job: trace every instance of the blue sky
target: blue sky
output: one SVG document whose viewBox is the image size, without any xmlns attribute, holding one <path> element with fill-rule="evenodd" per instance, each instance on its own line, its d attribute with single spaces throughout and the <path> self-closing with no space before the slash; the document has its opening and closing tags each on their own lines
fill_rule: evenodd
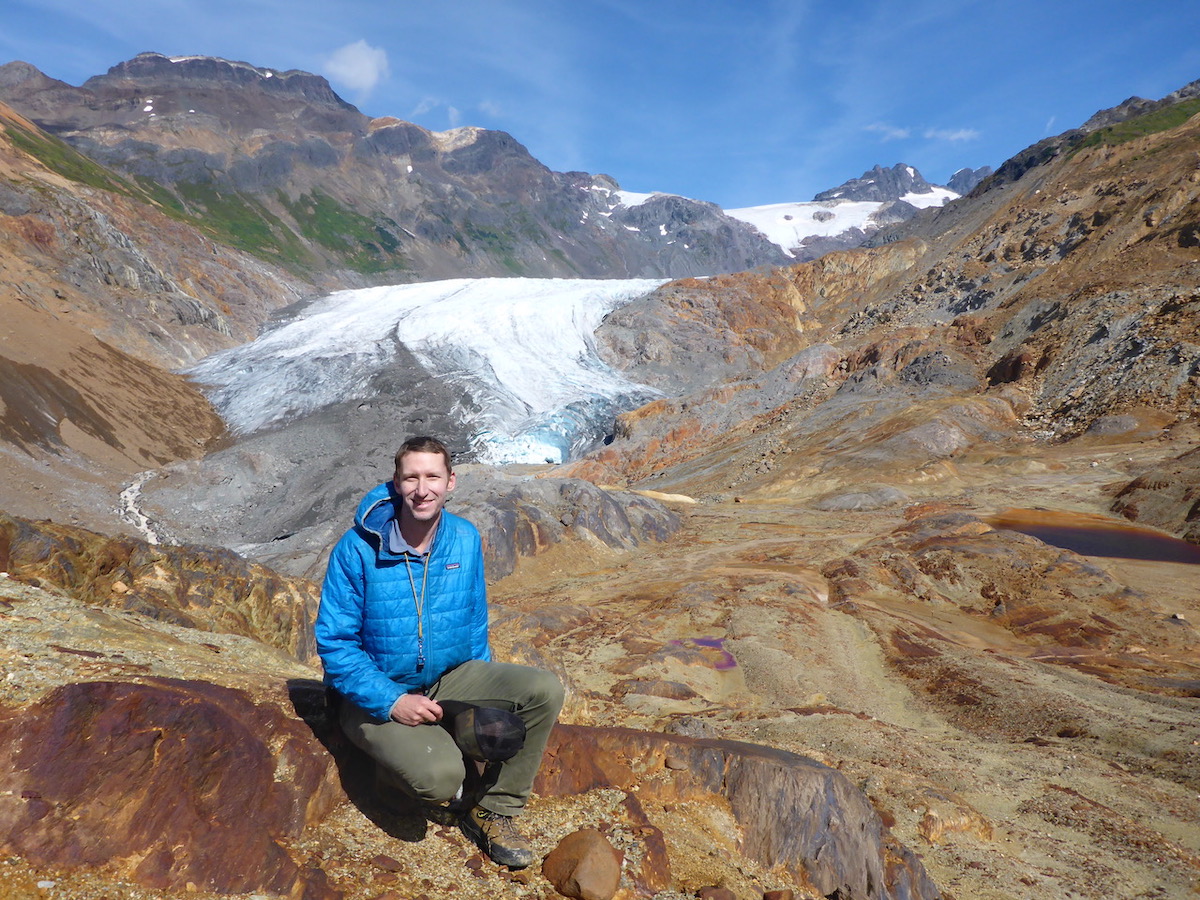
<svg viewBox="0 0 1200 900">
<path fill-rule="evenodd" d="M 611 174 L 629 191 L 664 191 L 712 201 L 727 208 L 803 200 L 879 164 L 911 163 L 932 182 L 943 183 L 961 166 L 996 165 L 1033 142 L 1080 124 L 1096 111 L 1135 95 L 1156 99 L 1200 77 L 1200 0 L 988 0 L 777 0 L 173 0 L 4 0 L 0 13 L 0 63 L 19 59 L 75 86 L 141 51 L 219 56 L 281 70 L 300 69 L 326 75 L 340 95 L 371 116 L 392 115 L 437 131 L 471 124 L 510 132 L 551 169 Z"/>
</svg>

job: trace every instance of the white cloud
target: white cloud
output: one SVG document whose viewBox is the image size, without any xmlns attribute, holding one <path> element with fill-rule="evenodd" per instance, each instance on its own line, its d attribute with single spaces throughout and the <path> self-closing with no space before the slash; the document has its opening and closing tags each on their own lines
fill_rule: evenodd
<svg viewBox="0 0 1200 900">
<path fill-rule="evenodd" d="M 981 136 L 979 131 L 974 129 L 963 128 L 959 129 L 928 129 L 924 132 L 924 136 L 928 139 L 956 142 L 975 140 Z"/>
<path fill-rule="evenodd" d="M 478 109 L 483 113 L 494 118 L 499 118 L 503 117 L 504 113 L 499 103 L 489 100 L 483 100 L 478 105 Z"/>
<path fill-rule="evenodd" d="M 422 98 L 409 114 L 410 118 L 415 118 L 427 113 L 441 105 L 440 101 L 428 96 Z"/>
<path fill-rule="evenodd" d="M 460 126 L 462 119 L 460 110 L 454 106 L 448 106 L 447 111 L 449 122 L 451 128 L 456 128 Z"/>
<path fill-rule="evenodd" d="M 1046 123 L 1044 130 L 1044 134 L 1051 134 L 1054 126 L 1056 122 L 1057 116 L 1051 116 Z"/>
<path fill-rule="evenodd" d="M 325 74 L 333 81 L 363 96 L 368 94 L 390 73 L 386 51 L 381 48 L 371 46 L 362 39 L 335 50 L 325 63 Z"/>
<path fill-rule="evenodd" d="M 867 131 L 879 133 L 883 136 L 884 141 L 898 140 L 907 139 L 911 134 L 911 129 L 892 126 L 882 123 L 876 123 L 865 127 Z"/>
</svg>

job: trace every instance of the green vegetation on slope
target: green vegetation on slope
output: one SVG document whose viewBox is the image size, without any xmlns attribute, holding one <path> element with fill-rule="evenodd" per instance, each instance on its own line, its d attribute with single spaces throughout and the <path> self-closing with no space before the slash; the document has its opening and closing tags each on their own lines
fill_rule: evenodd
<svg viewBox="0 0 1200 900">
<path fill-rule="evenodd" d="M 281 192 L 276 195 L 299 226 L 302 234 L 319 245 L 340 255 L 348 267 L 363 273 L 373 273 L 407 267 L 407 263 L 399 252 L 399 242 L 389 230 L 371 219 L 356 212 L 319 190 L 314 190 L 291 201 Z M 387 220 L 394 228 L 396 223 Z"/>
<path fill-rule="evenodd" d="M 75 182 L 158 206 L 165 214 L 200 229 L 215 240 L 302 275 L 319 263 L 295 231 L 253 197 L 237 192 L 222 192 L 210 183 L 178 183 L 174 191 L 144 175 L 130 181 L 90 159 L 60 139 L 7 122 L 3 130 L 14 146 L 61 176 Z M 359 215 L 323 193 L 315 191 L 292 204 L 281 198 L 305 237 L 336 254 L 346 267 L 367 274 L 409 267 L 392 232 L 364 216 Z"/>
<path fill-rule="evenodd" d="M 1077 145 L 1075 150 L 1103 145 L 1114 146 L 1152 134 L 1178 127 L 1200 111 L 1200 98 L 1181 102 L 1095 131 Z"/>
<path fill-rule="evenodd" d="M 182 182 L 177 185 L 177 190 L 186 203 L 195 224 L 217 240 L 294 271 L 300 271 L 312 265 L 314 261 L 296 234 L 277 217 L 255 200 L 238 192 L 219 192 L 212 183 Z"/>
<path fill-rule="evenodd" d="M 41 132 L 32 132 L 15 124 L 6 123 L 3 130 L 15 147 L 36 159 L 51 170 L 68 179 L 88 186 L 146 200 L 144 194 L 127 181 L 77 151 L 61 140 Z"/>
</svg>

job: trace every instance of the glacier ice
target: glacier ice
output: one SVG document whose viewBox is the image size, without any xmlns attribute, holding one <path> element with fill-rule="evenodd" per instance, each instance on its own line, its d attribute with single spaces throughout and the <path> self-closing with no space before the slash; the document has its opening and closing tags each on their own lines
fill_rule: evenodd
<svg viewBox="0 0 1200 900">
<path fill-rule="evenodd" d="M 368 398 L 373 378 L 396 358 L 397 345 L 404 345 L 434 376 L 450 380 L 470 395 L 472 409 L 459 410 L 474 433 L 475 456 L 488 463 L 564 461 L 593 445 L 607 432 L 615 415 L 658 395 L 653 389 L 627 380 L 598 357 L 593 334 L 608 312 L 645 295 L 663 283 L 661 279 L 588 280 L 578 279 L 485 278 L 453 280 L 342 291 L 317 301 L 292 320 L 270 330 L 251 343 L 208 356 L 187 372 L 202 385 L 234 433 L 243 435 L 298 419 L 329 405 Z"/>
</svg>

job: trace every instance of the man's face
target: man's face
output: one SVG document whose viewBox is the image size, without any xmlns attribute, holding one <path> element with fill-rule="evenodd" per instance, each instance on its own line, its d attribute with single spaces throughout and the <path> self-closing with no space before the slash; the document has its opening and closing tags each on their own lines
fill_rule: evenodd
<svg viewBox="0 0 1200 900">
<path fill-rule="evenodd" d="M 455 475 L 449 471 L 442 454 L 434 452 L 409 452 L 402 457 L 394 480 L 395 486 L 403 501 L 403 508 L 414 520 L 426 522 L 436 519 L 445 503 L 447 495 L 455 487 Z"/>
</svg>

